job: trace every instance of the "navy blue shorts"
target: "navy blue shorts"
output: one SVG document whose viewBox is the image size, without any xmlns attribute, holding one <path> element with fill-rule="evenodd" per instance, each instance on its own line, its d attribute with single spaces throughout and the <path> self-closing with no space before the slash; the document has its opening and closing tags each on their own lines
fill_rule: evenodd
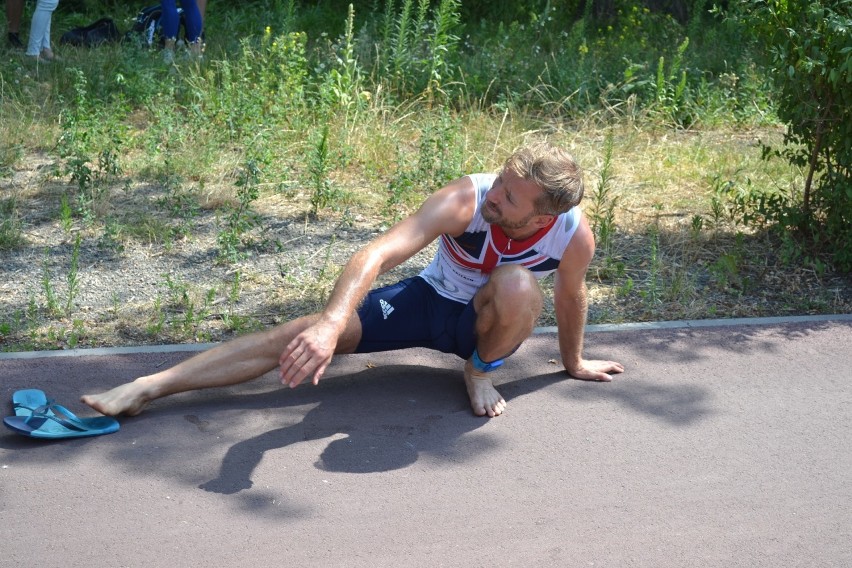
<svg viewBox="0 0 852 568">
<path fill-rule="evenodd" d="M 396 284 L 373 290 L 367 296 L 357 311 L 362 327 L 362 337 L 355 353 L 365 353 L 396 350 L 413 347 L 424 347 L 455 354 L 466 360 L 471 356 L 476 346 L 475 321 L 476 315 L 472 300 L 466 304 L 448 299 L 440 295 L 420 276 L 406 279 Z"/>
</svg>

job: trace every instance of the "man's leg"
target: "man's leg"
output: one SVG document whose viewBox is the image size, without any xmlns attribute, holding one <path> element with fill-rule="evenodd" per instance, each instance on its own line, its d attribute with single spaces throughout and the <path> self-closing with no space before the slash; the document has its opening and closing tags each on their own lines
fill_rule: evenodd
<svg viewBox="0 0 852 568">
<path fill-rule="evenodd" d="M 133 416 L 140 413 L 150 401 L 169 395 L 193 390 L 234 385 L 259 377 L 277 367 L 279 358 L 286 345 L 302 331 L 316 321 L 317 315 L 312 315 L 295 320 L 263 332 L 247 335 L 222 344 L 158 373 L 142 377 L 101 394 L 82 396 L 81 401 L 103 414 L 115 416 L 121 414 Z M 352 316 L 338 342 L 336 353 L 350 353 L 356 348 L 361 334 L 361 325 L 357 316 Z"/>
<path fill-rule="evenodd" d="M 487 284 L 475 295 L 474 304 L 477 315 L 476 324 L 477 342 L 476 353 L 483 362 L 492 362 L 510 354 L 531 334 L 543 305 L 542 293 L 534 276 L 526 269 L 513 265 L 505 265 L 494 270 Z M 473 357 L 465 363 L 464 376 L 474 414 L 492 417 L 502 413 L 507 404 L 495 388 L 487 374 L 476 369 L 473 364 Z"/>
</svg>

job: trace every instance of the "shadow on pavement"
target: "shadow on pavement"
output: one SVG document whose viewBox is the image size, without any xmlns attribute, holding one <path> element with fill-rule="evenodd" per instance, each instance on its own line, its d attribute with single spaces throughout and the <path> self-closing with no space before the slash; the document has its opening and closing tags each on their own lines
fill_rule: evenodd
<svg viewBox="0 0 852 568">
<path fill-rule="evenodd" d="M 267 378 L 235 387 L 181 394 L 154 403 L 141 416 L 122 420 L 122 431 L 114 436 L 58 442 L 35 441 L 6 432 L 0 438 L 0 449 L 16 450 L 12 460 L 53 462 L 72 458 L 92 444 L 140 475 L 173 472 L 179 477 L 201 479 L 195 485 L 209 492 L 232 494 L 251 487 L 253 472 L 267 453 L 305 443 L 329 439 L 314 465 L 317 469 L 330 472 L 363 473 L 387 472 L 411 466 L 422 456 L 462 462 L 490 450 L 488 436 L 478 436 L 476 445 L 459 443 L 464 436 L 481 428 L 489 420 L 471 415 L 460 371 L 453 368 L 455 361 L 438 355 L 434 366 L 385 364 L 353 372 L 350 364 L 315 387 L 306 385 L 294 390 L 271 387 Z M 528 341 L 503 377 L 527 373 L 528 377 L 496 384 L 509 403 L 558 384 L 551 394 L 579 406 L 562 408 L 557 412 L 584 412 L 598 404 L 612 405 L 674 426 L 687 427 L 710 415 L 713 395 L 697 381 L 682 381 L 683 377 L 637 376 L 626 359 L 627 372 L 611 383 L 589 383 L 571 379 L 556 368 L 555 337 Z M 735 328 L 657 330 L 651 334 L 630 331 L 593 334 L 587 344 L 587 357 L 629 359 L 630 354 L 660 362 L 691 363 L 710 361 L 721 351 L 779 353 L 785 344 L 766 336 L 766 328 L 739 326 Z M 44 388 L 64 402 L 83 392 L 95 392 L 140 373 L 144 367 L 134 356 L 74 359 L 66 377 L 53 377 Z M 773 335 L 786 341 L 798 340 L 831 324 L 812 323 L 775 326 Z M 24 377 L 24 362 L 4 361 L 22 368 L 7 386 L 11 389 L 38 386 L 46 376 L 30 381 Z M 152 355 L 156 367 L 170 366 L 190 353 Z M 40 359 L 49 368 L 62 366 L 59 359 Z M 219 474 L 210 479 L 211 464 L 215 463 Z M 64 395 L 71 384 L 76 394 Z"/>
</svg>

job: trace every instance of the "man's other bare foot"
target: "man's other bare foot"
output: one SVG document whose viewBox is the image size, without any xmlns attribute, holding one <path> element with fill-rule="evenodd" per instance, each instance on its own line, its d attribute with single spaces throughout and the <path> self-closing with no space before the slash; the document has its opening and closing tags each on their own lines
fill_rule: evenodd
<svg viewBox="0 0 852 568">
<path fill-rule="evenodd" d="M 146 389 L 138 380 L 120 386 L 103 393 L 91 395 L 85 395 L 81 397 L 81 401 L 104 415 L 115 416 L 122 414 L 129 416 L 138 415 L 147 405 L 150 400 L 146 393 Z"/>
<path fill-rule="evenodd" d="M 480 373 L 473 369 L 472 365 L 469 360 L 465 365 L 464 373 L 464 377 L 473 411 L 477 416 L 483 416 L 494 417 L 499 415 L 506 409 L 506 402 L 496 389 L 495 389 L 491 380 L 486 374 Z"/>
</svg>

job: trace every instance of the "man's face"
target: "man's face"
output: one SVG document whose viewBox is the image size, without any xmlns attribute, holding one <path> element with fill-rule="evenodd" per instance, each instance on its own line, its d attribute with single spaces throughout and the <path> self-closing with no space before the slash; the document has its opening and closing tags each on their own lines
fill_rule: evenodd
<svg viewBox="0 0 852 568">
<path fill-rule="evenodd" d="M 535 212 L 535 202 L 541 194 L 541 190 L 536 184 L 522 178 L 509 168 L 505 168 L 495 181 L 487 193 L 482 208 L 482 215 L 486 222 L 498 225 L 505 229 L 515 230 L 531 228 L 540 217 L 551 217 L 541 215 Z"/>
</svg>

